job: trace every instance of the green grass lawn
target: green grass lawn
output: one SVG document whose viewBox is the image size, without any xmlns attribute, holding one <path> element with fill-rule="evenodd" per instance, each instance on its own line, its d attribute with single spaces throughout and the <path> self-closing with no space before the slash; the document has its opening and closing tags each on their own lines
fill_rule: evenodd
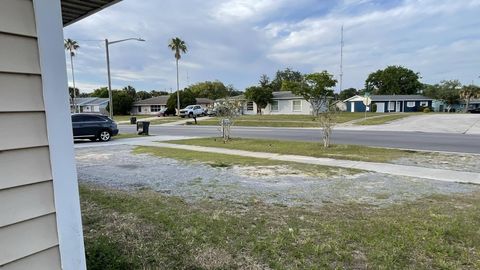
<svg viewBox="0 0 480 270">
<path fill-rule="evenodd" d="M 279 161 L 261 158 L 254 158 L 231 155 L 202 152 L 168 148 L 139 146 L 132 151 L 137 154 L 150 154 L 159 157 L 169 158 L 186 161 L 204 163 L 214 167 L 230 167 L 235 165 L 240 166 L 287 166 L 289 169 L 313 176 L 326 178 L 338 175 L 350 175 L 362 172 L 361 170 L 332 167 L 317 165 L 304 164 L 300 163 Z"/>
<path fill-rule="evenodd" d="M 247 126 L 270 127 L 319 127 L 318 121 L 316 121 L 314 117 L 310 115 L 245 115 L 235 118 L 235 126 Z M 351 121 L 361 119 L 365 117 L 365 113 L 360 113 L 342 112 L 337 115 L 337 123 L 342 124 Z M 198 125 L 219 125 L 220 119 L 221 118 L 215 117 L 210 119 L 202 121 L 198 121 Z M 378 113 L 367 113 L 367 119 L 374 116 L 378 116 Z"/>
<path fill-rule="evenodd" d="M 118 139 L 135 138 L 144 137 L 147 135 L 140 135 L 133 133 L 121 133 L 123 134 L 119 134 L 111 138 L 114 140 Z"/>
<path fill-rule="evenodd" d="M 396 114 L 388 115 L 388 114 L 383 116 L 372 118 L 368 118 L 365 120 L 358 122 L 354 123 L 357 125 L 376 125 L 385 124 L 393 121 L 402 119 L 414 115 L 409 113 L 408 113 L 405 113 L 401 114 Z"/>
<path fill-rule="evenodd" d="M 379 148 L 355 145 L 333 145 L 329 148 L 325 149 L 321 143 L 308 142 L 288 141 L 257 139 L 251 139 L 235 138 L 225 144 L 221 139 L 215 138 L 201 138 L 196 139 L 169 141 L 169 143 L 204 146 L 209 147 L 216 147 L 261 152 L 265 152 L 308 156 L 352 160 L 376 162 L 389 162 L 396 159 L 404 157 L 413 157 L 419 153 L 407 150 Z"/>
<path fill-rule="evenodd" d="M 113 120 L 117 122 L 122 121 L 130 121 L 131 116 L 132 117 L 136 117 L 137 119 L 138 120 L 144 118 L 154 117 L 154 115 L 114 115 Z"/>
<path fill-rule="evenodd" d="M 195 203 L 188 203 L 177 197 L 167 196 L 148 190 L 135 192 L 113 191 L 90 186 L 80 185 L 80 192 L 87 265 L 89 270 L 156 269 L 383 269 L 480 269 L 480 194 L 449 196 L 435 196 L 408 203 L 382 208 L 356 204 L 333 205 L 329 204 L 316 208 L 285 207 L 267 204 L 254 200 L 240 204 L 206 199 Z"/>
<path fill-rule="evenodd" d="M 153 120 L 150 121 L 150 124 L 153 125 L 169 123 L 179 121 L 183 119 L 179 117 L 158 117 L 157 119 Z"/>
</svg>

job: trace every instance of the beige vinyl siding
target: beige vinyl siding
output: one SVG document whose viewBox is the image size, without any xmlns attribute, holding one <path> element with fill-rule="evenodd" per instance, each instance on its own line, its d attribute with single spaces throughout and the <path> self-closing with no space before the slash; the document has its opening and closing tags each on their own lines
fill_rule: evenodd
<svg viewBox="0 0 480 270">
<path fill-rule="evenodd" d="M 0 211 L 3 217 L 0 221 L 0 227 L 1 227 L 49 214 L 54 213 L 55 210 L 53 196 L 53 185 L 51 180 L 46 182 L 38 183 L 33 185 L 29 185 L 11 189 L 0 190 Z"/>
<path fill-rule="evenodd" d="M 52 179 L 52 176 L 50 167 L 49 152 L 48 147 L 39 147 L 37 148 L 30 148 L 0 152 L 0 173 L 1 177 L 0 184 L 0 190 L 35 183 Z"/>
<path fill-rule="evenodd" d="M 0 269 L 60 269 L 60 259 L 52 177 L 47 132 L 39 54 L 36 32 L 35 18 L 32 0 L 0 0 L 0 171 Z"/>
<path fill-rule="evenodd" d="M 53 214 L 48 215 L 7 226 L 0 229 L 0 256 L 0 266 L 51 248 L 58 245 L 58 239 L 55 215 Z"/>
<path fill-rule="evenodd" d="M 44 270 L 61 270 L 60 264 L 60 260 L 58 246 L 50 249 L 37 253 L 22 260 L 19 260 L 6 265 L 0 269 L 5 270 L 23 270 L 27 269 Z"/>
<path fill-rule="evenodd" d="M 2 8 L 0 8 L 0 32 L 14 33 L 19 35 L 36 36 L 36 31 L 34 14 L 33 5 L 31 0 L 2 0 Z"/>
<path fill-rule="evenodd" d="M 38 75 L 27 75 L 7 73 L 0 73 L 0 107 L 2 112 L 29 111 L 44 111 L 44 107 L 41 77 Z"/>
<path fill-rule="evenodd" d="M 35 38 L 26 37 L 13 35 L 4 33 L 0 33 L 0 71 L 7 72 L 14 72 L 32 74 L 40 74 L 40 68 L 37 41 Z"/>
<path fill-rule="evenodd" d="M 8 113 L 0 112 L 0 138 L 3 138 L 0 142 L 0 151 L 5 150 L 24 148 L 31 147 L 45 146 L 48 144 L 46 127 L 45 112 Z"/>
</svg>

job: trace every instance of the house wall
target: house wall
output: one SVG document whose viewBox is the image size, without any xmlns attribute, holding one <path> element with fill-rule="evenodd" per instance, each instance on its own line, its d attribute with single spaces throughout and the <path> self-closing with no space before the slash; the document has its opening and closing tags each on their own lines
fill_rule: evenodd
<svg viewBox="0 0 480 270">
<path fill-rule="evenodd" d="M 151 105 L 143 105 L 139 106 L 132 106 L 131 113 L 131 115 L 155 115 L 159 113 L 157 112 L 152 112 L 151 109 Z M 166 105 L 160 105 L 160 109 L 162 109 L 166 108 Z M 139 107 L 141 111 L 139 113 Z"/>
<path fill-rule="evenodd" d="M 263 111 L 264 114 L 269 114 L 273 115 L 277 114 L 282 115 L 288 114 L 293 115 L 308 115 L 312 113 L 312 108 L 310 103 L 302 99 L 294 99 L 296 100 L 300 100 L 301 102 L 301 110 L 299 111 L 293 111 L 293 102 L 292 98 L 287 100 L 278 100 L 278 110 L 274 111 L 272 110 L 272 106 L 271 104 L 267 105 L 267 106 Z"/>
<path fill-rule="evenodd" d="M 59 242 L 56 223 L 56 210 L 54 199 L 53 179 L 50 160 L 50 149 L 48 140 L 45 107 L 43 96 L 42 77 L 33 2 L 29 0 L 1 0 L 0 6 L 0 139 L 0 199 L 0 269 L 60 269 Z"/>
</svg>

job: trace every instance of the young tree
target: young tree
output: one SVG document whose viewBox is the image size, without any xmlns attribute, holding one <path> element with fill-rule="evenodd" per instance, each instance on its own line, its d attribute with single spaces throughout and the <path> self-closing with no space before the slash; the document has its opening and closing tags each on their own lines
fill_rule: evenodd
<svg viewBox="0 0 480 270">
<path fill-rule="evenodd" d="M 136 98 L 136 89 L 133 87 L 129 85 L 125 87 L 121 90 L 128 94 L 131 98 L 135 100 Z"/>
<path fill-rule="evenodd" d="M 237 100 L 229 98 L 225 98 L 217 104 L 215 108 L 217 115 L 221 118 L 220 123 L 220 130 L 222 133 L 222 138 L 224 143 L 227 143 L 231 138 L 231 129 L 234 124 L 234 119 L 238 116 L 241 106 L 241 102 Z"/>
<path fill-rule="evenodd" d="M 293 94 L 295 94 L 303 97 L 306 101 L 310 103 L 312 107 L 312 112 L 313 116 L 318 116 L 322 110 L 327 108 L 329 102 L 329 98 L 333 97 L 334 90 L 333 89 L 338 81 L 332 77 L 334 76 L 326 71 L 323 71 L 319 73 L 313 73 L 304 75 L 302 82 L 297 82 L 285 81 L 281 89 L 287 90 L 291 90 Z"/>
<path fill-rule="evenodd" d="M 257 106 L 257 114 L 261 114 L 262 109 L 263 109 L 272 101 L 273 95 L 271 89 L 267 87 L 257 86 L 254 86 L 247 88 L 245 92 L 245 97 L 247 100 L 255 102 Z"/>
<path fill-rule="evenodd" d="M 76 54 L 76 49 L 77 51 L 80 47 L 76 41 L 69 38 L 64 40 L 64 48 L 69 52 L 71 63 L 72 79 L 73 85 L 73 89 L 77 89 L 75 84 L 75 80 L 74 67 L 73 58 Z M 74 90 L 73 94 L 73 98 L 72 96 L 73 101 L 72 103 L 75 109 L 75 112 L 77 112 L 76 104 L 75 103 L 76 93 Z"/>
<path fill-rule="evenodd" d="M 109 97 L 108 90 L 108 88 L 107 87 L 104 87 L 96 89 L 91 93 L 91 97 L 108 98 Z"/>
<path fill-rule="evenodd" d="M 178 112 L 180 109 L 180 97 L 179 80 L 179 76 L 178 63 L 181 58 L 181 54 L 187 52 L 187 47 L 186 43 L 182 40 L 180 38 L 176 37 L 177 38 L 172 38 L 169 45 L 168 46 L 173 52 L 174 50 L 174 55 L 176 60 L 177 88 L 177 106 Z"/>
<path fill-rule="evenodd" d="M 389 66 L 383 70 L 378 70 L 370 74 L 366 80 L 365 84 L 366 90 L 373 90 L 372 94 L 387 95 L 406 95 L 417 94 L 421 90 L 423 85 L 419 82 L 420 77 L 419 74 L 409 69 L 405 68 L 401 66 Z"/>
<path fill-rule="evenodd" d="M 161 91 L 153 90 L 151 91 L 150 92 L 151 96 L 154 97 L 166 95 L 170 95 L 170 93 L 166 91 Z"/>
<path fill-rule="evenodd" d="M 337 122 L 337 117 L 338 109 L 335 104 L 329 104 L 326 110 L 319 115 L 318 120 L 322 129 L 322 137 L 324 149 L 330 147 L 331 137 L 332 131 L 333 133 L 333 129 Z"/>
<path fill-rule="evenodd" d="M 465 103 L 465 107 L 464 112 L 467 112 L 469 108 L 471 99 L 476 98 L 480 98 L 480 87 L 477 86 L 472 84 L 473 85 L 463 86 L 462 88 L 459 92 L 460 98 L 464 99 Z"/>
<path fill-rule="evenodd" d="M 114 109 L 113 114 L 116 115 L 126 115 L 130 114 L 131 108 L 134 101 L 134 99 L 127 91 L 123 90 L 114 90 L 113 92 L 112 90 L 113 103 L 113 107 Z"/>
</svg>

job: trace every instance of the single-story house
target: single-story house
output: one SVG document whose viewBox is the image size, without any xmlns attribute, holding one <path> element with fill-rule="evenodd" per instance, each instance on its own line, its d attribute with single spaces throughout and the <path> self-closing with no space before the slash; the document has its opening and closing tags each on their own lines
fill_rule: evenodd
<svg viewBox="0 0 480 270">
<path fill-rule="evenodd" d="M 155 115 L 163 109 L 167 107 L 167 102 L 170 96 L 168 95 L 162 95 L 164 96 L 159 96 L 146 99 L 134 102 L 131 109 L 131 114 L 134 115 L 150 115 L 148 114 Z M 196 98 L 196 105 L 201 105 L 205 110 L 213 106 L 214 102 L 213 100 L 206 98 Z"/>
<path fill-rule="evenodd" d="M 119 1 L 113 0 L 1 0 L 0 5 L 0 136 L 0 235 L 0 269 L 14 269 L 85 270 L 86 266 L 77 177 L 73 141 L 64 42 L 63 27 L 90 15 Z"/>
<path fill-rule="evenodd" d="M 380 113 L 395 112 L 415 112 L 419 111 L 424 107 L 432 107 L 433 99 L 424 96 L 418 95 L 372 95 L 370 97 L 372 105 L 370 105 L 370 109 L 374 103 L 376 106 L 376 112 Z M 365 98 L 362 96 L 356 95 L 344 101 L 347 107 L 347 112 L 365 112 L 366 108 L 363 102 Z"/>
<path fill-rule="evenodd" d="M 308 115 L 312 113 L 312 107 L 310 103 L 306 101 L 303 97 L 295 95 L 290 91 L 280 91 L 278 92 L 273 92 L 272 102 L 267 105 L 263 110 L 262 108 L 262 114 L 273 115 L 283 115 L 287 114 L 296 115 Z M 247 100 L 243 94 L 238 96 L 232 97 L 230 98 L 241 102 L 240 114 L 244 115 L 253 115 L 257 114 L 257 105 L 255 102 Z M 223 99 L 217 101 L 217 103 L 223 100 Z"/>
<path fill-rule="evenodd" d="M 72 112 L 91 113 L 98 113 L 107 114 L 107 107 L 109 102 L 109 98 L 102 98 L 90 97 L 88 98 L 79 98 L 71 99 L 70 102 L 71 110 Z M 76 107 L 76 111 L 74 107 L 74 105 Z"/>
</svg>

